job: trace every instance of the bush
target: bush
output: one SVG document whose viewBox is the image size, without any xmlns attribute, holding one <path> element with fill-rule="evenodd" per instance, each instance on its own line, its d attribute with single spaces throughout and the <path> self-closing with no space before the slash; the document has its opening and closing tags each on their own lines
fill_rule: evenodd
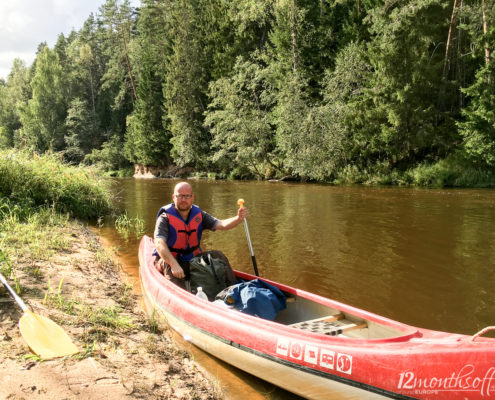
<svg viewBox="0 0 495 400">
<path fill-rule="evenodd" d="M 52 207 L 55 211 L 68 214 L 73 217 L 86 219 L 95 218 L 108 213 L 112 210 L 112 195 L 108 183 L 88 168 L 70 166 L 63 163 L 60 156 L 52 154 L 40 156 L 36 154 L 11 150 L 0 150 L 0 192 L 4 197 L 8 198 L 10 203 L 19 205 L 24 208 L 45 206 Z"/>
<path fill-rule="evenodd" d="M 411 177 L 412 183 L 417 186 L 444 187 L 495 187 L 495 170 L 482 170 L 474 166 L 468 161 L 460 157 L 450 156 L 445 159 L 439 161 L 433 164 L 423 164 L 407 172 Z"/>
</svg>

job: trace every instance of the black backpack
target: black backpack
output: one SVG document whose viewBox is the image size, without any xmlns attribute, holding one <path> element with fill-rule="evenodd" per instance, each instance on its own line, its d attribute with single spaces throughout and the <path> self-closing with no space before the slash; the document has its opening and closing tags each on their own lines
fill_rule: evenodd
<svg viewBox="0 0 495 400">
<path fill-rule="evenodd" d="M 196 293 L 198 287 L 202 287 L 210 302 L 214 300 L 216 295 L 221 291 L 226 288 L 226 271 L 227 267 L 225 262 L 220 259 L 211 257 L 211 254 L 204 254 L 193 258 L 189 263 L 190 269 L 190 278 L 191 292 Z"/>
</svg>

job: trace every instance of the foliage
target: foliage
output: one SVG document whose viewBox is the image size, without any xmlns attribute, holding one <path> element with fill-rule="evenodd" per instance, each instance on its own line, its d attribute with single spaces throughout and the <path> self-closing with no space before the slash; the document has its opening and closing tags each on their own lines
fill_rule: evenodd
<svg viewBox="0 0 495 400">
<path fill-rule="evenodd" d="M 468 161 L 462 159 L 458 156 L 452 156 L 433 164 L 423 164 L 412 170 L 410 174 L 412 178 L 412 183 L 418 186 L 451 187 L 495 187 L 495 170 L 481 170 Z"/>
<path fill-rule="evenodd" d="M 471 86 L 465 90 L 471 101 L 470 105 L 463 111 L 464 120 L 458 122 L 463 141 L 466 154 L 480 166 L 484 166 L 495 167 L 495 110 L 493 106 L 495 95 L 495 89 L 493 83 L 495 79 L 495 63 L 493 60 L 489 67 L 480 71 L 477 75 L 477 81 Z"/>
<path fill-rule="evenodd" d="M 373 158 L 380 161 L 388 161 L 391 166 L 402 168 L 423 159 L 438 156 L 445 156 L 458 140 L 453 119 L 459 112 L 455 97 L 446 96 L 443 85 L 442 74 L 445 53 L 437 48 L 446 40 L 445 36 L 449 29 L 447 23 L 450 11 L 445 7 L 446 3 L 439 0 L 412 0 L 405 2 L 386 1 L 384 7 L 373 9 L 369 16 L 370 30 L 373 35 L 368 52 L 370 63 L 374 70 L 367 94 L 368 101 L 366 105 L 368 112 L 364 120 L 365 126 L 374 126 L 372 147 L 369 149 Z"/>
<path fill-rule="evenodd" d="M 457 122 L 461 134 L 466 155 L 480 167 L 495 168 L 495 109 L 494 105 L 495 97 L 495 61 L 493 57 L 495 38 L 495 2 L 486 1 L 482 4 L 486 7 L 476 7 L 476 3 L 464 11 L 468 16 L 472 14 L 476 17 L 471 19 L 465 18 L 472 23 L 467 23 L 462 27 L 471 38 L 474 44 L 473 58 L 484 61 L 484 66 L 477 71 L 473 83 L 462 91 L 467 95 L 469 103 L 462 111 L 463 118 Z M 479 35 L 480 26 L 479 22 L 485 19 L 488 27 L 486 34 Z"/>
<path fill-rule="evenodd" d="M 274 135 L 270 120 L 269 112 L 273 104 L 269 94 L 270 90 L 265 71 L 258 61 L 247 61 L 239 58 L 234 68 L 235 74 L 229 79 L 221 79 L 210 86 L 210 96 L 212 100 L 209 106 L 209 112 L 205 121 L 213 137 L 212 144 L 214 151 L 211 160 L 217 164 L 223 170 L 227 169 L 229 165 L 236 165 L 255 176 L 261 177 L 265 176 L 264 164 L 275 165 L 276 156 L 273 152 L 274 148 Z"/>
<path fill-rule="evenodd" d="M 169 164 L 171 160 L 170 154 L 171 148 L 170 142 L 171 134 L 168 127 L 164 126 L 163 120 L 165 116 L 163 90 L 165 82 L 163 71 L 167 69 L 167 55 L 170 51 L 168 30 L 169 24 L 167 13 L 168 9 L 166 2 L 155 0 L 145 0 L 141 16 L 138 22 L 138 31 L 139 31 L 137 56 L 140 60 L 138 72 L 137 97 L 133 114 L 128 119 L 124 149 L 126 158 L 133 162 L 148 165 L 164 166 Z"/>
<path fill-rule="evenodd" d="M 118 135 L 113 135 L 108 141 L 103 144 L 101 149 L 95 149 L 89 154 L 84 157 L 84 162 L 89 165 L 95 165 L 101 167 L 103 170 L 108 171 L 122 170 L 128 167 L 128 163 L 122 152 L 123 144 Z"/>
<path fill-rule="evenodd" d="M 201 166 L 205 164 L 209 142 L 207 134 L 203 127 L 202 122 L 206 104 L 206 93 L 208 82 L 208 66 L 201 28 L 201 7 L 206 0 L 180 0 L 173 3 L 172 12 L 173 24 L 172 33 L 172 53 L 170 57 L 165 86 L 165 106 L 168 110 L 167 121 L 172 137 L 172 158 L 180 166 L 191 164 Z"/>
<path fill-rule="evenodd" d="M 224 176 L 262 179 L 287 176 L 318 181 L 349 181 L 402 184 L 412 182 L 428 184 L 429 179 L 414 179 L 407 173 L 418 167 L 422 171 L 447 159 L 449 167 L 467 160 L 487 172 L 495 165 L 495 97 L 494 93 L 495 1 L 475 0 L 467 2 L 432 0 L 235 0 L 143 0 L 139 9 L 132 8 L 128 0 L 106 0 L 97 13 L 89 16 L 80 30 L 59 35 L 53 49 L 41 42 L 33 64 L 29 67 L 17 59 L 6 82 L 0 82 L 0 148 L 27 148 L 41 152 L 60 151 L 70 163 L 94 163 L 113 173 L 134 163 L 163 166 L 173 163 Z"/>
<path fill-rule="evenodd" d="M 31 149 L 43 152 L 50 150 L 62 150 L 64 147 L 64 123 L 67 112 L 65 78 L 57 53 L 45 46 L 37 58 L 36 71 L 31 84 L 33 89 L 33 94 L 27 105 L 21 109 L 21 120 L 23 127 L 23 131 L 21 135 Z"/>
<path fill-rule="evenodd" d="M 21 126 L 20 115 L 19 111 L 22 106 L 26 104 L 31 95 L 31 89 L 29 85 L 29 81 L 28 70 L 23 61 L 15 58 L 12 69 L 5 85 L 0 84 L 0 148 L 12 147 L 19 142 L 19 133 Z"/>
<path fill-rule="evenodd" d="M 70 103 L 65 122 L 66 131 L 65 138 L 66 147 L 64 152 L 67 159 L 78 164 L 84 159 L 85 155 L 89 153 L 94 146 L 96 138 L 96 121 L 93 119 L 94 115 L 91 111 L 87 103 L 79 98 L 76 98 Z"/>
</svg>

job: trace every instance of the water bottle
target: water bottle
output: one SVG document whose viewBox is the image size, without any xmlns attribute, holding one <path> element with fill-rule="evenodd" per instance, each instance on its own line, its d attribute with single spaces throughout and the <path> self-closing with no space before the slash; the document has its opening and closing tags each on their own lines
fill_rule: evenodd
<svg viewBox="0 0 495 400">
<path fill-rule="evenodd" d="M 196 296 L 204 300 L 207 300 L 208 302 L 208 298 L 207 296 L 203 291 L 202 287 L 197 287 L 197 291 Z"/>
</svg>

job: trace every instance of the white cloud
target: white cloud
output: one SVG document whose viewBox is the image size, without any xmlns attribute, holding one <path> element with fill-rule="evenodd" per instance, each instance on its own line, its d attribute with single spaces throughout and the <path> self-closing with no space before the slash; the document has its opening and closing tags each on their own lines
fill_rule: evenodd
<svg viewBox="0 0 495 400">
<path fill-rule="evenodd" d="M 38 45 L 42 42 L 47 42 L 51 48 L 55 44 L 60 33 L 67 35 L 73 30 L 79 30 L 92 11 L 95 15 L 100 7 L 106 0 L 0 0 L 0 78 L 7 78 L 15 58 L 20 58 L 25 61 L 28 67 L 33 62 Z M 131 6 L 139 6 L 141 0 L 131 0 Z"/>
</svg>

